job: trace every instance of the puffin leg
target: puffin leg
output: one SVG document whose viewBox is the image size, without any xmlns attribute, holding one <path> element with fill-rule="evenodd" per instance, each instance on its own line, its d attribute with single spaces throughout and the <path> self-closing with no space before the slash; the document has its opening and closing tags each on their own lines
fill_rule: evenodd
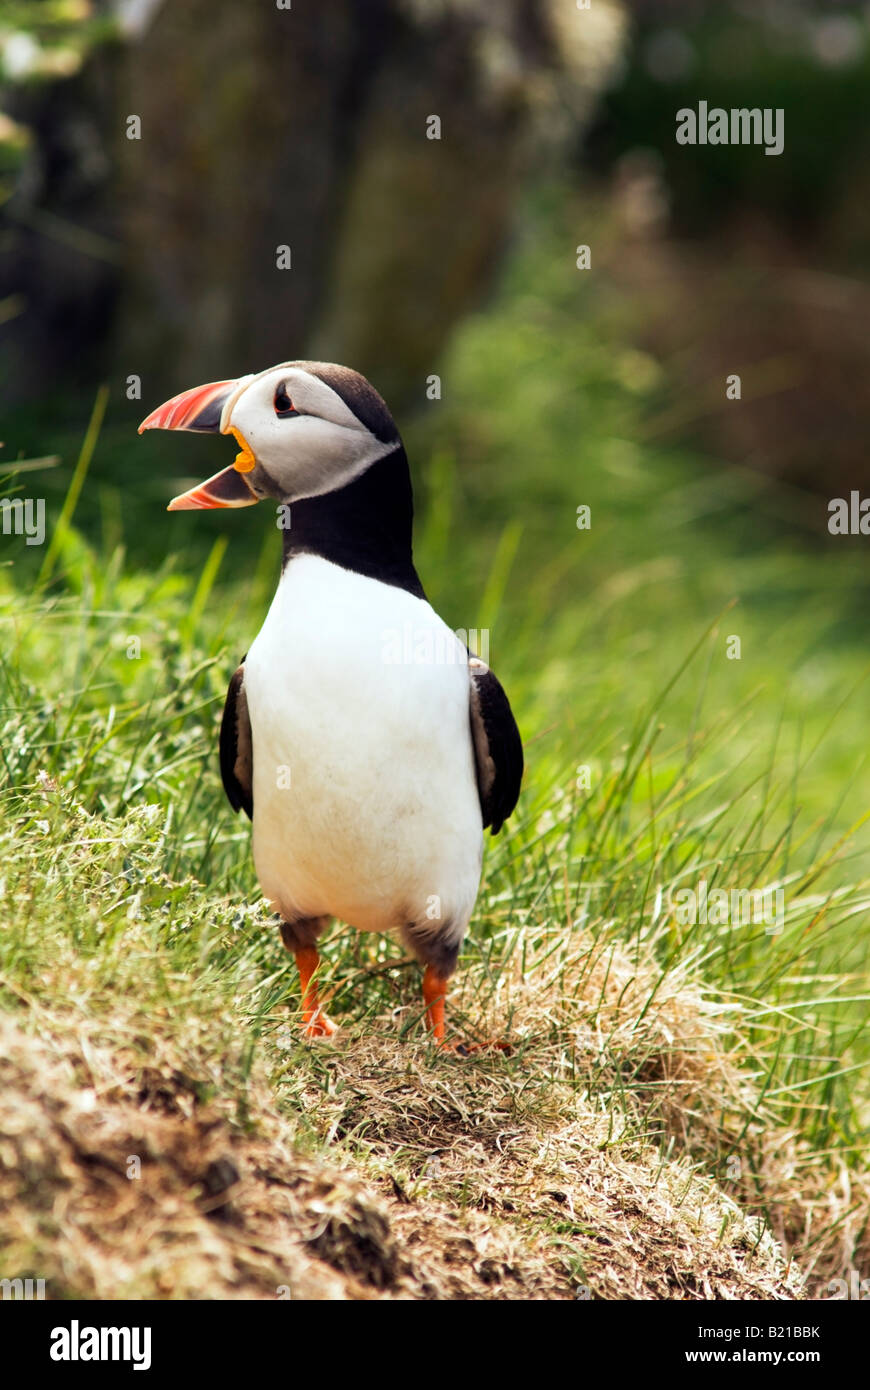
<svg viewBox="0 0 870 1390">
<path fill-rule="evenodd" d="M 299 974 L 302 997 L 303 1034 L 308 1038 L 327 1037 L 335 1033 L 337 1026 L 326 1014 L 320 1004 L 317 988 L 312 979 L 319 966 L 320 958 L 314 943 L 325 927 L 326 919 L 317 919 L 281 924 L 281 933 L 284 946 L 294 954 Z"/>
<path fill-rule="evenodd" d="M 437 1047 L 446 1047 L 445 1028 L 445 1004 L 448 982 L 437 973 L 434 967 L 430 964 L 425 969 L 423 980 L 423 996 L 426 1007 L 426 1021 Z"/>
<path fill-rule="evenodd" d="M 336 1026 L 323 1011 L 320 1005 L 316 986 L 311 981 L 319 965 L 319 954 L 315 947 L 301 947 L 294 952 L 299 974 L 302 993 L 302 1014 L 305 1037 L 314 1037 L 331 1036 L 336 1030 Z"/>
<path fill-rule="evenodd" d="M 423 980 L 423 995 L 426 1006 L 426 1022 L 437 1047 L 464 1057 L 474 1052 L 494 1049 L 510 1054 L 512 1050 L 511 1044 L 502 1040 L 494 1039 L 479 1043 L 463 1041 L 448 1041 L 446 1036 L 445 1017 L 445 1002 L 449 981 L 440 975 L 430 963 L 425 970 Z"/>
<path fill-rule="evenodd" d="M 424 967 L 422 989 L 425 1006 L 425 1020 L 433 1041 L 439 1049 L 461 1056 L 493 1048 L 509 1054 L 513 1050 L 509 1043 L 498 1040 L 475 1043 L 446 1037 L 445 1003 L 449 979 L 455 970 L 460 947 L 464 934 L 464 924 L 457 928 L 449 921 L 433 933 L 431 923 L 408 923 L 402 930 L 403 939 Z"/>
<path fill-rule="evenodd" d="M 445 999 L 448 994 L 448 982 L 440 976 L 434 966 L 428 965 L 422 975 L 422 996 L 425 1006 L 425 1019 L 435 1045 L 447 1052 L 455 1052 L 460 1056 L 470 1056 L 472 1052 L 488 1052 L 492 1047 L 497 1052 L 514 1052 L 509 1042 L 503 1042 L 501 1038 L 490 1038 L 485 1042 L 470 1042 L 448 1041 L 445 1026 Z"/>
</svg>

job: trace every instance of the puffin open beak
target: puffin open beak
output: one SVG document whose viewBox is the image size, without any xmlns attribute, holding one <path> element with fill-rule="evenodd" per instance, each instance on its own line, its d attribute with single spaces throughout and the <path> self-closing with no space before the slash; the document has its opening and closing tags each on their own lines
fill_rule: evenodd
<svg viewBox="0 0 870 1390">
<path fill-rule="evenodd" d="M 221 429 L 224 406 L 240 385 L 238 380 L 210 383 L 178 394 L 152 412 L 139 426 L 139 434 L 150 429 L 172 429 L 211 433 L 222 432 L 234 435 L 241 449 L 232 465 L 170 501 L 167 511 L 253 506 L 259 499 L 243 476 L 254 468 L 256 460 L 249 446 L 238 430 L 231 426 Z"/>
</svg>

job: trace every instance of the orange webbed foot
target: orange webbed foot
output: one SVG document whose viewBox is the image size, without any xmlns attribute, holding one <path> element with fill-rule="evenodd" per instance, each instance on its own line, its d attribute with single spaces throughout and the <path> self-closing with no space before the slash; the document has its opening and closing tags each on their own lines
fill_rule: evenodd
<svg viewBox="0 0 870 1390">
<path fill-rule="evenodd" d="M 496 1050 L 508 1055 L 513 1051 L 510 1044 L 501 1040 L 490 1040 L 482 1042 L 470 1042 L 446 1037 L 445 1014 L 445 1000 L 448 986 L 447 980 L 437 974 L 432 966 L 427 966 L 423 981 L 423 994 L 426 1007 L 426 1020 L 436 1046 L 441 1050 L 455 1056 L 468 1056 L 478 1051 Z"/>
<path fill-rule="evenodd" d="M 312 979 L 319 965 L 319 955 L 314 947 L 306 947 L 295 950 L 295 955 L 302 991 L 302 1003 L 303 1035 L 309 1039 L 329 1037 L 335 1034 L 338 1026 L 326 1014 L 320 1004 L 316 987 Z"/>
<path fill-rule="evenodd" d="M 338 1025 L 325 1014 L 322 1010 L 318 1009 L 312 1017 L 304 1019 L 303 1034 L 307 1039 L 313 1039 L 333 1036 L 338 1030 Z"/>
</svg>

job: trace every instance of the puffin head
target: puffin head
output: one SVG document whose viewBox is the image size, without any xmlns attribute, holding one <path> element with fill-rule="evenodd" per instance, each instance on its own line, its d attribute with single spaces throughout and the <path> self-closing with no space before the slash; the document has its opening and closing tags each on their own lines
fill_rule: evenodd
<svg viewBox="0 0 870 1390">
<path fill-rule="evenodd" d="M 180 393 L 149 414 L 139 427 L 139 433 L 149 429 L 172 429 L 233 435 L 241 449 L 232 465 L 169 502 L 168 510 L 248 506 L 266 497 L 285 503 L 332 493 L 352 482 L 378 460 L 401 446 L 400 435 L 382 398 L 361 374 L 336 364 L 293 360 L 235 380 L 215 382 Z"/>
</svg>

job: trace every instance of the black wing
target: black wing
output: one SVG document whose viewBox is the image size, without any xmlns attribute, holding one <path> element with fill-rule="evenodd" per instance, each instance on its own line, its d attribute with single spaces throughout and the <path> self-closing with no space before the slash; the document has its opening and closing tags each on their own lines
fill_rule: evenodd
<svg viewBox="0 0 870 1390">
<path fill-rule="evenodd" d="M 523 770 L 523 753 L 520 735 L 505 692 L 495 676 L 480 658 L 471 657 L 469 661 L 471 729 L 476 763 L 478 787 L 484 828 L 491 826 L 493 835 L 497 834 L 514 809 L 519 796 Z"/>
<path fill-rule="evenodd" d="M 253 753 L 251 729 L 244 684 L 244 660 L 231 679 L 223 714 L 220 732 L 220 762 L 223 784 L 228 798 L 234 810 L 244 809 L 249 819 L 253 819 Z"/>
</svg>

